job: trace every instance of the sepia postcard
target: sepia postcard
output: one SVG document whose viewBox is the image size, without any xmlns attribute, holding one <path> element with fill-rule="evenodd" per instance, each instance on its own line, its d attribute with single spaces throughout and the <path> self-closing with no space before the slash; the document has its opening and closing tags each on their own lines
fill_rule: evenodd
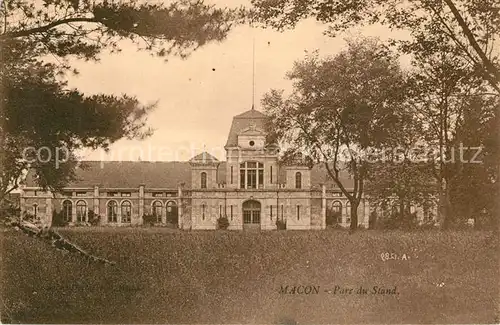
<svg viewBox="0 0 500 325">
<path fill-rule="evenodd" d="M 0 322 L 7 324 L 490 324 L 500 324 L 499 268 L 500 192 L 500 2 L 490 0 L 1 0 L 0 9 L 0 257 Z"/>
</svg>

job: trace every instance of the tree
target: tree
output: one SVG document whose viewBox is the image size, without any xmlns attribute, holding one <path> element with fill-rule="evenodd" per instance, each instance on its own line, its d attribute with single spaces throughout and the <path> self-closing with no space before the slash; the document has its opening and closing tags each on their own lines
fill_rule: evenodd
<svg viewBox="0 0 500 325">
<path fill-rule="evenodd" d="M 414 48 L 426 48 L 430 51 L 439 46 L 444 39 L 446 43 L 452 43 L 459 52 L 461 56 L 474 66 L 481 70 L 482 78 L 487 81 L 496 92 L 500 94 L 500 78 L 498 56 L 495 43 L 500 33 L 500 6 L 496 0 L 354 0 L 339 1 L 319 0 L 251 0 L 254 7 L 254 19 L 263 23 L 279 29 L 294 27 L 297 22 L 308 17 L 312 17 L 329 25 L 329 32 L 332 36 L 337 32 L 358 25 L 381 23 L 393 29 L 399 29 L 409 31 L 411 35 L 410 41 L 399 41 L 400 49 L 406 53 L 413 53 Z"/>
<path fill-rule="evenodd" d="M 114 96 L 102 94 L 87 96 L 77 90 L 67 88 L 63 75 L 71 70 L 68 58 L 73 57 L 86 60 L 98 60 L 102 51 L 119 52 L 121 41 L 128 40 L 136 44 L 140 50 L 146 50 L 159 56 L 178 55 L 184 58 L 191 52 L 208 42 L 223 40 L 234 23 L 238 22 L 241 17 L 242 10 L 218 9 L 201 1 L 180 0 L 169 5 L 148 3 L 133 0 L 113 1 L 69 0 L 43 0 L 35 2 L 20 0 L 1 1 L 0 12 L 3 16 L 0 22 L 0 122 L 0 201 L 8 193 L 17 188 L 26 170 L 31 169 L 35 174 L 38 185 L 45 189 L 58 190 L 73 178 L 76 163 L 75 151 L 84 147 L 107 149 L 110 144 L 122 138 L 142 138 L 152 133 L 146 126 L 147 113 L 156 105 L 143 105 L 131 95 Z"/>
<path fill-rule="evenodd" d="M 140 49 L 148 50 L 161 56 L 176 54 L 183 56 L 210 41 L 220 41 L 224 39 L 233 24 L 242 17 L 242 10 L 218 9 L 199 0 L 182 0 L 174 2 L 167 6 L 160 3 L 150 3 L 133 0 L 108 1 L 74 0 L 42 0 L 38 2 L 19 0 L 4 0 L 1 7 L 3 18 L 0 24 L 2 31 L 0 38 L 1 45 L 13 39 L 26 39 L 32 44 L 37 56 L 51 54 L 61 58 L 71 55 L 85 59 L 96 59 L 103 50 L 120 51 L 120 41 L 127 39 L 137 44 Z"/>
<path fill-rule="evenodd" d="M 413 68 L 411 93 L 412 103 L 415 107 L 415 114 L 424 127 L 422 131 L 427 145 L 434 153 L 431 158 L 430 166 L 439 188 L 439 224 L 445 228 L 464 221 L 457 217 L 456 205 L 452 204 L 451 192 L 457 193 L 458 188 L 453 189 L 453 185 L 461 187 L 457 181 L 464 167 L 473 164 L 473 149 L 463 155 L 463 148 L 479 148 L 485 144 L 485 140 L 494 136 L 494 132 L 490 135 L 476 132 L 480 129 L 477 119 L 481 120 L 486 126 L 498 121 L 498 96 L 488 93 L 488 84 L 483 78 L 480 70 L 468 64 L 456 49 L 444 41 L 431 52 L 424 49 L 415 49 L 415 57 L 412 62 Z M 459 134 L 463 132 L 476 135 L 466 139 Z M 466 200 L 467 204 L 474 204 L 474 201 Z M 463 186 L 460 191 L 468 191 Z M 471 109 L 479 110 L 472 114 Z M 487 131 L 494 131 L 490 126 Z M 484 186 L 489 186 L 487 181 Z M 479 133 L 484 137 L 478 137 Z"/>
<path fill-rule="evenodd" d="M 411 220 L 411 206 L 421 206 L 426 208 L 434 205 L 436 193 L 436 181 L 433 176 L 427 156 L 427 149 L 429 148 L 424 139 L 424 126 L 415 113 L 416 108 L 408 98 L 400 106 L 396 113 L 398 118 L 394 121 L 385 143 L 386 149 L 382 158 L 371 164 L 370 172 L 366 186 L 366 195 L 375 206 L 388 207 L 392 208 L 397 207 L 400 214 L 396 215 L 400 225 L 409 226 L 413 220 Z"/>
<path fill-rule="evenodd" d="M 412 206 L 421 206 L 426 208 L 434 205 L 436 192 L 435 181 L 426 163 L 416 163 L 409 158 L 399 161 L 395 161 L 372 165 L 370 176 L 366 188 L 366 194 L 369 198 L 370 202 L 378 206 L 397 207 L 399 212 L 398 219 L 402 225 L 410 225 L 412 221 L 410 212 Z"/>
<path fill-rule="evenodd" d="M 402 88 L 404 84 L 404 77 L 397 59 L 374 39 L 350 40 L 348 48 L 335 56 L 322 59 L 315 52 L 296 64 L 286 77 L 294 81 L 292 94 L 285 98 L 283 91 L 273 90 L 264 97 L 263 104 L 270 118 L 270 137 L 282 142 L 288 148 L 288 152 L 305 153 L 317 163 L 324 164 L 329 176 L 339 187 L 351 204 L 351 229 L 356 229 L 358 224 L 357 210 L 364 192 L 364 186 L 370 167 L 363 153 L 372 149 L 381 148 L 390 131 L 392 123 L 397 119 L 396 110 L 404 98 Z M 341 176 L 343 171 L 348 171 L 352 176 L 354 183 L 352 190 L 346 187 Z"/>
<path fill-rule="evenodd" d="M 57 80 L 52 64 L 44 64 L 35 60 L 26 60 L 16 56 L 17 51 L 22 49 L 23 42 L 19 42 L 16 46 L 3 48 L 3 53 L 12 50 L 5 58 L 0 73 L 3 89 L 0 117 L 3 122 L 0 126 L 0 143 L 2 150 L 0 165 L 0 201 L 7 194 L 18 187 L 24 172 L 30 167 L 34 173 L 38 184 L 45 189 L 59 189 L 74 177 L 74 168 L 76 164 L 75 151 L 84 147 L 95 148 L 108 148 L 110 144 L 121 138 L 142 138 L 152 133 L 146 126 L 146 115 L 155 105 L 141 105 L 137 99 L 125 95 L 120 97 L 107 95 L 99 95 L 87 96 L 76 90 L 65 89 L 65 83 Z"/>
<path fill-rule="evenodd" d="M 465 150 L 461 153 L 462 159 L 457 159 L 451 164 L 449 169 L 453 172 L 453 178 L 450 179 L 449 196 L 453 217 L 447 222 L 451 226 L 463 225 L 469 219 L 474 219 L 476 227 L 484 229 L 498 229 L 498 220 L 499 212 L 498 208 L 500 160 L 499 139 L 499 122 L 498 107 L 500 103 L 499 98 L 493 97 L 473 96 L 468 102 L 457 126 L 454 142 L 456 149 L 460 144 Z"/>
</svg>

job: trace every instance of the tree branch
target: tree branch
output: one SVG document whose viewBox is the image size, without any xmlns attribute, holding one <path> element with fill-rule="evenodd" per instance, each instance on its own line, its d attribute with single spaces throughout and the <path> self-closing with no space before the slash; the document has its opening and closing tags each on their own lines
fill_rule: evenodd
<svg viewBox="0 0 500 325">
<path fill-rule="evenodd" d="M 500 93 L 500 89 L 498 86 L 498 80 L 500 73 L 499 71 L 488 58 L 477 42 L 472 32 L 466 23 L 458 10 L 454 4 L 452 0 L 444 0 L 450 9 L 455 18 L 462 29 L 470 44 L 473 48 L 482 61 L 487 73 L 488 80 L 493 88 Z"/>
<path fill-rule="evenodd" d="M 5 39 L 23 37 L 38 33 L 46 32 L 53 28 L 61 25 L 68 24 L 74 22 L 85 22 L 100 23 L 100 21 L 96 18 L 74 17 L 76 18 L 70 18 L 58 20 L 55 21 L 43 26 L 23 30 L 8 32 L 0 35 L 0 41 Z"/>
</svg>

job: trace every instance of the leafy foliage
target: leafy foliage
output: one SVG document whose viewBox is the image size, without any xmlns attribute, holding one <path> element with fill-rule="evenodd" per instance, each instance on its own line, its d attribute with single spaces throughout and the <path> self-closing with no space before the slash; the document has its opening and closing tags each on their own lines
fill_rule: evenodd
<svg viewBox="0 0 500 325">
<path fill-rule="evenodd" d="M 227 229 L 229 226 L 229 221 L 227 217 L 220 217 L 217 219 L 217 223 L 218 229 Z"/>
<path fill-rule="evenodd" d="M 141 105 L 136 98 L 127 96 L 98 95 L 88 96 L 74 89 L 66 89 L 65 84 L 56 78 L 54 66 L 50 64 L 44 64 L 20 53 L 26 43 L 22 41 L 15 41 L 2 48 L 2 53 L 10 59 L 3 61 L 0 75 L 2 86 L 2 109 L 0 116 L 2 121 L 0 143 L 5 150 L 5 155 L 2 155 L 0 185 L 2 194 L 18 186 L 20 177 L 26 169 L 31 168 L 39 185 L 44 188 L 59 189 L 74 178 L 74 168 L 76 164 L 75 151 L 84 147 L 107 149 L 112 143 L 122 138 L 142 138 L 148 136 L 152 131 L 146 127 L 146 115 L 155 105 Z"/>
<path fill-rule="evenodd" d="M 500 80 L 498 56 L 495 43 L 500 33 L 500 8 L 497 0 L 446 0 L 442 1 L 424 0 L 352 0 L 340 1 L 318 0 L 251 0 L 254 7 L 253 16 L 255 20 L 279 29 L 294 27 L 300 20 L 311 17 L 328 25 L 328 33 L 332 36 L 353 26 L 377 24 L 381 24 L 393 29 L 403 30 L 410 33 L 410 40 L 393 40 L 403 53 L 416 54 L 420 52 L 431 53 L 439 52 L 442 46 L 446 46 L 449 52 L 457 53 L 471 65 L 477 67 L 481 72 L 482 78 L 489 82 L 490 86 L 500 93 L 499 84 Z"/>
<path fill-rule="evenodd" d="M 373 39 L 359 39 L 350 41 L 347 49 L 332 57 L 322 59 L 315 53 L 310 54 L 302 62 L 296 62 L 292 70 L 286 76 L 293 81 L 294 89 L 292 94 L 285 99 L 283 91 L 272 90 L 263 98 L 263 104 L 270 118 L 273 128 L 269 130 L 271 137 L 283 142 L 290 155 L 303 153 L 317 163 L 324 164 L 329 174 L 351 203 L 351 228 L 357 228 L 357 209 L 364 191 L 364 184 L 369 171 L 369 165 L 365 159 L 365 153 L 379 149 L 390 140 L 390 135 L 399 118 L 397 111 L 404 101 L 405 79 L 396 57 Z M 353 191 L 348 190 L 341 177 L 341 171 L 350 171 L 354 182 Z"/>
<path fill-rule="evenodd" d="M 286 221 L 285 221 L 281 219 L 277 219 L 276 222 L 277 230 L 286 230 Z"/>
<path fill-rule="evenodd" d="M 29 37 L 37 56 L 52 54 L 59 57 L 75 56 L 84 59 L 96 59 L 103 50 L 120 51 L 120 41 L 127 39 L 136 44 L 139 49 L 147 50 L 160 56 L 172 54 L 185 57 L 187 54 L 210 41 L 220 41 L 225 38 L 232 25 L 243 18 L 243 10 L 218 9 L 199 0 L 182 0 L 173 2 L 168 5 L 160 3 L 151 3 L 133 0 L 109 1 L 74 0 L 44 0 L 37 2 L 30 2 L 22 0 L 7 0 L 2 2 L 2 11 L 4 16 L 0 25 L 4 33 L 0 34 L 0 42 Z"/>
<path fill-rule="evenodd" d="M 87 215 L 88 221 L 88 222 L 91 226 L 95 226 L 99 225 L 101 220 L 103 219 L 103 217 L 97 214 L 92 210 L 89 210 Z"/>
<path fill-rule="evenodd" d="M 333 211 L 335 212 L 327 213 L 326 218 L 326 225 L 328 226 L 332 226 L 336 227 L 338 225 L 338 221 L 341 216 L 341 212 L 339 211 Z"/>
<path fill-rule="evenodd" d="M 142 216 L 143 223 L 144 225 L 148 225 L 152 226 L 153 225 L 157 222 L 157 217 L 153 214 L 149 214 L 147 213 Z"/>
<path fill-rule="evenodd" d="M 294 27 L 300 20 L 312 17 L 327 25 L 327 33 L 332 36 L 353 26 L 380 24 L 389 28 L 407 32 L 409 37 L 391 40 L 389 44 L 395 46 L 400 53 L 410 55 L 412 68 L 411 78 L 407 89 L 412 105 L 409 126 L 416 125 L 421 136 L 416 143 L 435 153 L 426 161 L 431 162 L 425 174 L 431 173 L 435 179 L 439 194 L 439 220 L 442 225 L 461 224 L 466 219 L 475 215 L 497 215 L 497 208 L 493 196 L 498 193 L 498 155 L 491 144 L 497 142 L 498 116 L 498 97 L 500 90 L 498 39 L 500 35 L 500 8 L 497 0 L 446 0 L 442 1 L 420 0 L 354 0 L 340 1 L 312 0 L 253 0 L 255 20 L 278 29 Z M 472 147 L 484 147 L 487 164 L 480 166 L 451 161 L 463 141 Z M 411 178 L 424 180 L 417 174 L 410 176 L 405 170 L 378 170 L 401 186 Z M 415 132 L 395 132 L 398 136 L 393 143 L 400 145 L 406 136 Z M 481 188 L 492 194 L 481 195 L 480 199 L 473 196 L 468 186 L 472 186 L 482 194 Z M 468 133 L 473 141 L 464 141 L 461 131 Z M 373 182 L 374 186 L 379 188 L 390 185 Z M 487 132 L 474 132 L 484 129 L 483 125 L 487 126 Z M 478 111 L 476 117 L 472 117 L 474 110 Z M 491 125 L 495 125 L 495 130 L 491 129 Z M 467 132 L 464 127 L 471 127 Z"/>
<path fill-rule="evenodd" d="M 0 156 L 0 201 L 8 193 L 18 188 L 20 181 L 28 169 L 33 172 L 37 183 L 44 189 L 58 190 L 75 178 L 74 170 L 77 163 L 76 151 L 82 148 L 103 148 L 107 150 L 111 144 L 122 138 L 139 139 L 149 136 L 152 131 L 146 125 L 147 114 L 154 108 L 155 104 L 142 105 L 135 97 L 128 95 L 117 96 L 102 94 L 87 96 L 76 89 L 68 89 L 63 77 L 68 72 L 79 73 L 68 64 L 71 57 L 87 60 L 97 60 L 103 51 L 118 52 L 122 41 L 128 40 L 136 44 L 138 48 L 160 56 L 177 55 L 184 57 L 206 43 L 223 40 L 234 23 L 238 23 L 242 17 L 243 10 L 218 9 L 199 0 L 181 0 L 168 5 L 136 1 L 46 0 L 32 2 L 23 0 L 7 0 L 0 3 L 0 39 L 0 85 L 2 97 L 0 103 L 0 145 L 6 152 Z"/>
</svg>

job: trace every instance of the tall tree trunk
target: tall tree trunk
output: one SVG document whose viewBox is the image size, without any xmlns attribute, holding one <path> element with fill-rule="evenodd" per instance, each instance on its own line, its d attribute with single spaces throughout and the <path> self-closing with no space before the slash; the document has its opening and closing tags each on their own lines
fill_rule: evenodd
<svg viewBox="0 0 500 325">
<path fill-rule="evenodd" d="M 440 228 L 443 228 L 446 221 L 447 216 L 446 211 L 446 201 L 445 197 L 446 197 L 445 191 L 446 187 L 446 181 L 442 178 L 440 178 L 438 182 L 439 182 L 439 187 L 438 208 L 438 212 L 437 221 Z"/>
<path fill-rule="evenodd" d="M 350 230 L 353 231 L 357 229 L 358 227 L 358 209 L 360 201 L 356 200 L 352 200 L 354 201 L 349 203 L 351 203 L 351 207 L 350 216 L 351 217 Z"/>
<path fill-rule="evenodd" d="M 452 227 L 454 223 L 455 219 L 454 217 L 455 217 L 452 213 L 451 199 L 449 181 L 445 180 L 446 185 L 444 189 L 443 202 L 443 208 L 445 217 L 443 221 L 442 228 L 444 229 L 448 229 Z"/>
<path fill-rule="evenodd" d="M 404 199 L 402 198 L 400 198 L 400 203 L 399 201 L 400 209 L 400 218 L 401 222 L 404 222 L 405 220 L 405 208 Z"/>
</svg>

